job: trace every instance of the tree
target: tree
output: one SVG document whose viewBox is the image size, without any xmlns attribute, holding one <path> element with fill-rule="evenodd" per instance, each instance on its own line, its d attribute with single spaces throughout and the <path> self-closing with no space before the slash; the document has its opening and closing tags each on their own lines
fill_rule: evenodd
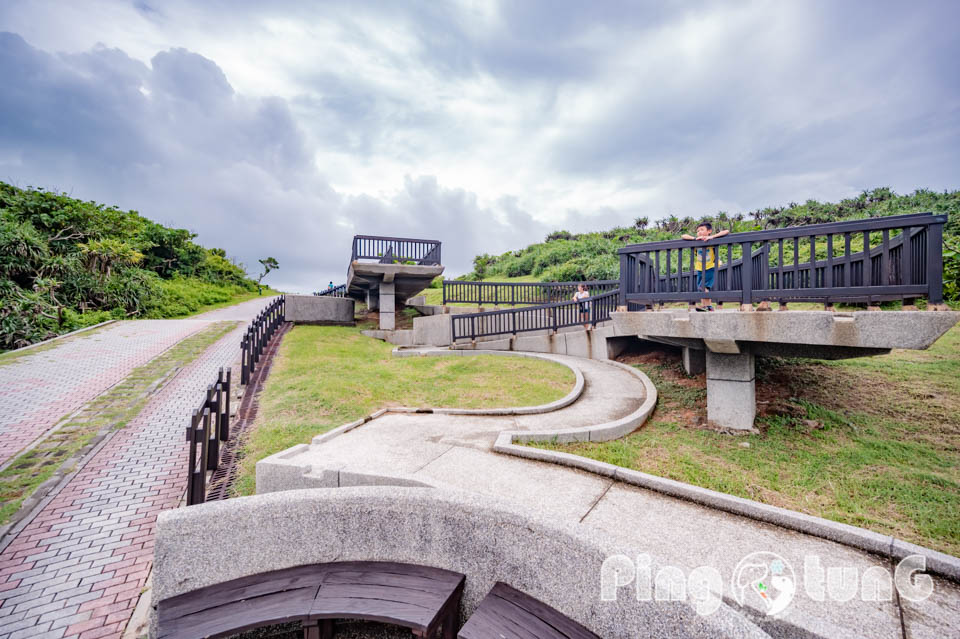
<svg viewBox="0 0 960 639">
<path fill-rule="evenodd" d="M 646 215 L 642 217 L 637 217 L 634 221 L 634 227 L 641 231 L 645 230 L 649 223 L 649 219 Z"/>
<path fill-rule="evenodd" d="M 279 269 L 279 265 L 276 259 L 272 257 L 269 257 L 259 260 L 258 260 L 264 268 L 264 272 L 260 274 L 257 280 L 258 287 L 260 286 L 263 278 L 272 270 Z"/>
</svg>

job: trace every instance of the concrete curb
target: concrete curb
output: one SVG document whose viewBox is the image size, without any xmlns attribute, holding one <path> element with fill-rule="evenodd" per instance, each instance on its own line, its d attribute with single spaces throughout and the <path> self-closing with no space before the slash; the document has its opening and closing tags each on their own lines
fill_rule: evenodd
<svg viewBox="0 0 960 639">
<path fill-rule="evenodd" d="M 626 416 L 614 421 L 597 425 L 577 428 L 534 431 L 502 431 L 498 437 L 493 449 L 497 452 L 513 453 L 506 448 L 518 443 L 541 442 L 567 443 L 592 441 L 596 442 L 613 440 L 625 436 L 643 425 L 655 408 L 658 395 L 657 391 L 651 380 L 641 371 L 621 363 L 607 360 L 601 363 L 621 368 L 637 377 L 644 387 L 645 399 L 638 409 Z M 497 448 L 502 446 L 505 450 Z"/>
<path fill-rule="evenodd" d="M 52 338 L 3 353 L 3 355 L 18 353 L 18 354 L 41 346 L 85 332 L 119 321 L 112 319 L 94 325 L 78 329 Z"/>
<path fill-rule="evenodd" d="M 577 368 L 549 357 L 528 353 L 494 353 L 451 351 L 436 349 L 416 351 L 402 351 L 394 349 L 394 357 L 429 356 L 496 355 L 501 355 L 542 359 L 567 366 L 574 372 L 576 379 L 574 389 L 560 400 L 546 404 L 530 407 L 518 407 L 491 409 L 420 408 L 412 407 L 396 407 L 380 409 L 358 420 L 340 426 L 315 437 L 311 441 L 311 445 L 321 444 L 350 431 L 389 412 L 396 413 L 422 413 L 472 415 L 489 415 L 496 416 L 546 413 L 566 407 L 578 399 L 583 393 L 585 382 L 582 372 Z M 301 444 L 270 457 L 280 459 L 297 454 L 309 445 Z"/>
<path fill-rule="evenodd" d="M 582 372 L 576 367 L 545 354 L 509 351 L 472 351 L 438 349 L 406 350 L 394 349 L 392 354 L 396 357 L 429 356 L 496 356 L 519 357 L 544 360 L 565 366 L 575 374 L 575 387 L 563 398 L 550 403 L 529 407 L 513 407 L 486 409 L 432 408 L 416 408 L 402 407 L 389 409 L 390 412 L 408 413 L 412 412 L 455 415 L 475 415 L 498 416 L 543 414 L 564 408 L 579 399 L 585 389 L 585 380 Z"/>
<path fill-rule="evenodd" d="M 635 486 L 705 506 L 828 540 L 884 557 L 894 561 L 899 561 L 910 555 L 919 555 L 925 558 L 927 571 L 960 584 L 960 558 L 861 528 L 723 493 L 586 458 L 578 455 L 517 445 L 518 435 L 530 432 L 504 431 L 498 437 L 493 450 L 500 453 L 579 469 Z M 554 432 L 562 438 L 556 441 L 605 441 L 600 439 L 565 439 L 579 431 L 604 431 L 614 423 L 590 428 Z M 631 368 L 618 362 L 607 362 L 626 368 Z M 652 406 L 643 416 L 644 422 L 652 410 Z M 645 385 L 653 383 L 644 375 Z M 523 441 L 545 441 L 542 439 L 529 439 Z M 636 413 L 641 413 L 646 403 Z M 545 432 L 536 435 L 549 435 Z"/>
</svg>

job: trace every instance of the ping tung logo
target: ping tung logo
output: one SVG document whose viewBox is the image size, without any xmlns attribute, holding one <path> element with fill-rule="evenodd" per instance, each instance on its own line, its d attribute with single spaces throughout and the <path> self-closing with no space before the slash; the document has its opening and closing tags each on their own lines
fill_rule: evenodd
<svg viewBox="0 0 960 639">
<path fill-rule="evenodd" d="M 783 612 L 792 601 L 797 589 L 797 580 L 792 567 L 778 554 L 767 551 L 757 551 L 746 556 L 737 564 L 732 577 L 732 588 L 735 599 L 740 606 L 758 606 L 769 616 L 775 616 Z"/>
</svg>

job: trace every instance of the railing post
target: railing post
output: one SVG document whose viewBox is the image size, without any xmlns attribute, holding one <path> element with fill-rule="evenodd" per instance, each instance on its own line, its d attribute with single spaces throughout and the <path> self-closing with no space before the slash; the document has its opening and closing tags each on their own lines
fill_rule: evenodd
<svg viewBox="0 0 960 639">
<path fill-rule="evenodd" d="M 942 222 L 929 225 L 927 233 L 927 273 L 928 295 L 928 305 L 943 305 L 943 290 L 942 279 L 943 269 L 942 246 Z"/>
<path fill-rule="evenodd" d="M 221 367 L 219 377 L 224 395 L 222 403 L 222 415 L 219 434 L 221 441 L 228 441 L 230 434 L 230 406 L 231 400 L 230 396 L 231 390 L 231 368 L 227 367 L 225 374 Z"/>
<path fill-rule="evenodd" d="M 186 439 L 189 444 L 188 473 L 187 498 L 187 506 L 202 502 L 202 498 L 198 503 L 197 498 L 199 480 L 197 476 L 197 464 L 198 424 L 200 419 L 200 415 L 199 411 L 195 409 L 191 417 L 189 425 L 186 430 Z"/>
<path fill-rule="evenodd" d="M 212 384 L 207 387 L 206 404 L 207 408 L 204 415 L 205 424 L 204 425 L 205 435 L 208 441 L 206 470 L 215 471 L 219 464 L 219 443 L 218 434 L 219 408 L 218 403 L 216 398 L 218 393 L 217 388 Z"/>
<path fill-rule="evenodd" d="M 753 277 L 752 245 L 750 241 L 741 243 L 742 250 L 741 263 L 741 283 L 742 291 L 741 310 L 752 310 L 753 296 L 752 297 Z"/>
</svg>

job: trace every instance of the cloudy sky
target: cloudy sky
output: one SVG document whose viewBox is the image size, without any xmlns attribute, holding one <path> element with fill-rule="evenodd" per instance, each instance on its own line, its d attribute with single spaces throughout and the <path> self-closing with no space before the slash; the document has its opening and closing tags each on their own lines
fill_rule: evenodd
<svg viewBox="0 0 960 639">
<path fill-rule="evenodd" d="M 474 254 L 524 247 L 556 229 L 601 230 L 636 218 L 738 212 L 812 198 L 832 201 L 883 185 L 905 194 L 917 188 L 960 189 L 960 3 L 953 0 L 911 2 L 778 0 L 752 2 L 523 0 L 324 1 L 184 0 L 1 0 L 0 13 L 0 181 L 37 186 L 135 210 L 159 222 L 193 230 L 205 246 L 220 246 L 252 270 L 261 256 L 274 255 L 282 266 L 266 280 L 289 291 L 306 291 L 344 279 L 353 233 L 439 238 L 449 276 L 467 272 Z"/>
</svg>

